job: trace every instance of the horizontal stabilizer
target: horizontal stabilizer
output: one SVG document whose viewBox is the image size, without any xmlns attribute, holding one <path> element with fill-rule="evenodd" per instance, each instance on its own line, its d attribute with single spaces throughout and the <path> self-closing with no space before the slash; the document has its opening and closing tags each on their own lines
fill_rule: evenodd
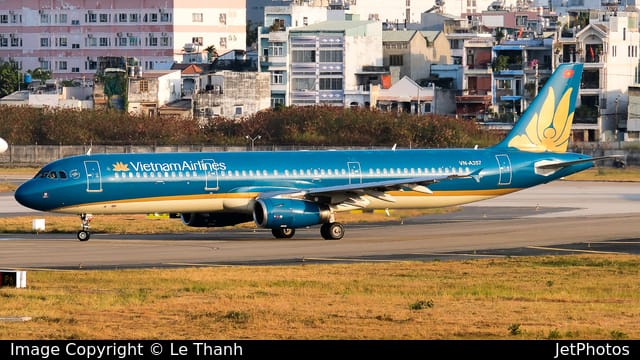
<svg viewBox="0 0 640 360">
<path fill-rule="evenodd" d="M 584 163 L 600 161 L 610 159 L 618 159 L 624 157 L 621 155 L 612 155 L 606 156 L 596 157 L 570 161 L 559 161 L 557 162 L 545 160 L 535 163 L 535 171 L 537 174 L 546 176 L 566 167 L 570 166 Z"/>
</svg>

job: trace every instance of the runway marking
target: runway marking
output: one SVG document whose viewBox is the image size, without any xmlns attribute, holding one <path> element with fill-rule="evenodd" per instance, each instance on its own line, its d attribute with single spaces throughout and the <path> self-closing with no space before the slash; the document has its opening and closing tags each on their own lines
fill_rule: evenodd
<svg viewBox="0 0 640 360">
<path fill-rule="evenodd" d="M 162 263 L 165 265 L 184 266 L 190 266 L 209 267 L 231 267 L 235 265 L 214 264 L 196 263 L 185 263 L 175 262 L 173 263 Z"/>
<path fill-rule="evenodd" d="M 551 250 L 569 252 L 582 252 L 586 253 L 605 254 L 628 254 L 630 253 L 620 252 L 599 251 L 591 250 L 570 249 L 558 248 L 551 247 L 533 246 L 528 246 L 527 248 L 533 249 L 546 250 Z"/>
<path fill-rule="evenodd" d="M 395 260 L 370 259 L 364 259 L 342 258 L 325 258 L 315 257 L 313 258 L 304 258 L 303 257 L 302 262 L 307 261 L 340 261 L 359 262 L 394 262 Z"/>
<path fill-rule="evenodd" d="M 640 244 L 640 241 L 617 241 L 614 240 L 610 241 L 602 241 L 586 242 L 586 244 L 629 244 Z"/>
<path fill-rule="evenodd" d="M 412 253 L 409 255 L 420 255 L 439 256 L 461 256 L 482 257 L 507 257 L 504 255 L 494 254 L 478 254 L 474 252 L 475 253 L 421 253 Z"/>
</svg>

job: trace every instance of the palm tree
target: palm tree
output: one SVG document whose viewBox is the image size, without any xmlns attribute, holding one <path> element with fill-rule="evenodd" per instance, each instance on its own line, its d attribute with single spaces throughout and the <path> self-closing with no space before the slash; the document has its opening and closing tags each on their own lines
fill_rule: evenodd
<svg viewBox="0 0 640 360">
<path fill-rule="evenodd" d="M 214 57 L 218 57 L 218 55 L 215 45 L 210 45 L 204 50 L 207 52 L 208 62 L 210 62 L 212 61 Z"/>
</svg>

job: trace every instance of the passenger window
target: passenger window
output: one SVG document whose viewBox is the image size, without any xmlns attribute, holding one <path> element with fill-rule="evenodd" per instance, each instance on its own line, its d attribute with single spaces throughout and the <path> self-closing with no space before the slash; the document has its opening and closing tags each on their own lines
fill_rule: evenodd
<svg viewBox="0 0 640 360">
<path fill-rule="evenodd" d="M 56 179 L 57 177 L 56 173 L 57 172 L 53 171 L 49 173 L 48 177 L 51 179 Z"/>
</svg>

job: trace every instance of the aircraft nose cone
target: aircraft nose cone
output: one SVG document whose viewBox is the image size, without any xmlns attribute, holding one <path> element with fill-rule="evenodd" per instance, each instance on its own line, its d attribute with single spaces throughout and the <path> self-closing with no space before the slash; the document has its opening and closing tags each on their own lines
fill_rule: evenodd
<svg viewBox="0 0 640 360">
<path fill-rule="evenodd" d="M 17 202 L 23 206 L 32 209 L 38 210 L 42 210 L 38 204 L 38 199 L 40 199 L 45 195 L 40 191 L 36 191 L 32 185 L 28 181 L 18 187 L 15 192 L 14 197 Z"/>
</svg>

